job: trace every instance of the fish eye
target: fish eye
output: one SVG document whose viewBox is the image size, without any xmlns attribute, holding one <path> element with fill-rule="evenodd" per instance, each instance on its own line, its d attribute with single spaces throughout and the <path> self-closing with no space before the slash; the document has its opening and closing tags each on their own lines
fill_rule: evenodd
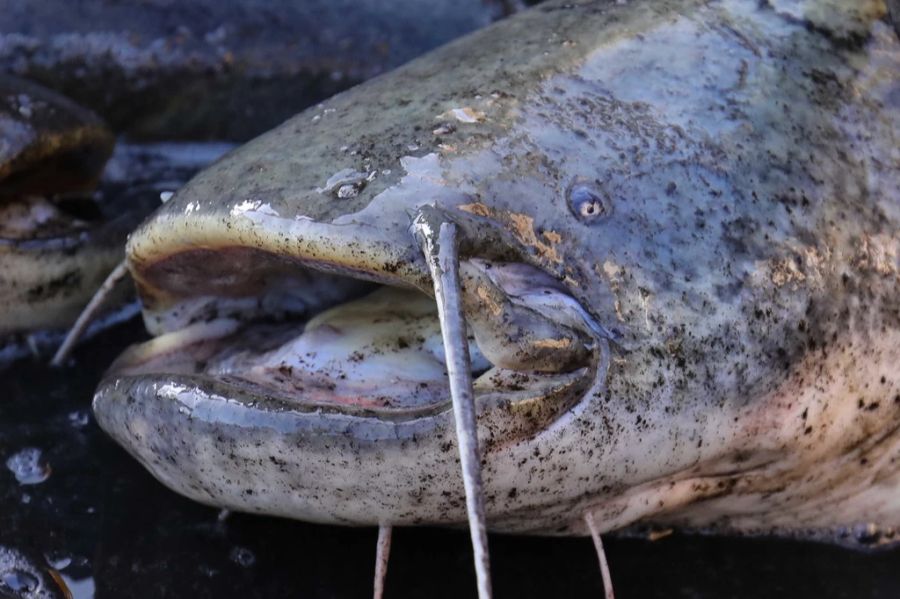
<svg viewBox="0 0 900 599">
<path fill-rule="evenodd" d="M 609 214 L 610 210 L 609 201 L 605 195 L 595 184 L 585 181 L 577 181 L 569 187 L 567 194 L 567 201 L 570 211 L 581 221 L 587 223 L 594 222 Z"/>
</svg>

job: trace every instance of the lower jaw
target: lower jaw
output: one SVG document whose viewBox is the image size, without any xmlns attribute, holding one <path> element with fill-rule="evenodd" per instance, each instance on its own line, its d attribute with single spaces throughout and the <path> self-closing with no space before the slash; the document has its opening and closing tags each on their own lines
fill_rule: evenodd
<svg viewBox="0 0 900 599">
<path fill-rule="evenodd" d="M 3 265 L 4 288 L 0 290 L 5 306 L 0 313 L 0 337 L 23 333 L 64 329 L 72 323 L 106 277 L 121 259 L 120 251 L 113 247 L 98 246 L 52 247 L 27 247 L 0 244 L 0 261 Z M 112 299 L 110 305 L 122 305 L 129 290 Z"/>
<path fill-rule="evenodd" d="M 457 456 L 455 428 L 450 407 L 435 403 L 432 413 L 417 414 L 310 405 L 196 374 L 113 375 L 103 382 L 93 401 L 98 424 L 168 487 L 195 500 L 218 507 L 327 523 L 369 525 L 388 520 L 398 525 L 423 523 L 450 524 L 466 520 Z M 555 393 L 535 395 L 523 390 L 515 393 L 481 392 L 476 400 L 478 434 L 485 457 L 538 435 L 582 396 L 586 372 L 574 372 L 559 381 Z M 420 493 L 411 506 L 408 493 Z"/>
</svg>

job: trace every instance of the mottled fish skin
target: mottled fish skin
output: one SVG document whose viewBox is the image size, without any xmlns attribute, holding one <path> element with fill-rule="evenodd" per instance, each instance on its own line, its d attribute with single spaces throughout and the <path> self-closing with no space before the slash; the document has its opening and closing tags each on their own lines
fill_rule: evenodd
<svg viewBox="0 0 900 599">
<path fill-rule="evenodd" d="M 900 0 L 888 0 L 888 7 L 890 15 L 891 20 L 899 37 L 900 35 Z"/>
<path fill-rule="evenodd" d="M 139 221 L 140 214 L 130 219 L 112 218 L 114 222 L 99 228 L 60 209 L 49 198 L 58 194 L 85 194 L 93 190 L 113 149 L 114 137 L 97 115 L 61 96 L 36 84 L 13 77 L 0 76 L 0 305 L 0 362 L 4 361 L 13 334 L 64 326 L 71 323 L 106 275 L 121 258 L 126 232 Z"/>
<path fill-rule="evenodd" d="M 422 260 L 407 230 L 415 207 L 433 202 L 469 231 L 493 231 L 488 242 L 469 234 L 470 256 L 508 255 L 553 274 L 615 339 L 611 358 L 577 403 L 536 426 L 515 427 L 485 407 L 480 420 L 489 525 L 496 531 L 586 535 L 583 515 L 590 510 L 601 532 L 646 522 L 734 532 L 815 535 L 836 539 L 856 525 L 877 525 L 876 540 L 889 540 L 900 521 L 900 158 L 900 45 L 882 3 L 795 2 L 655 1 L 549 3 L 490 27 L 301 114 L 201 173 L 130 238 L 129 260 L 155 334 L 185 325 L 172 311 L 187 293 L 166 288 L 156 267 L 165 256 L 245 246 L 284 256 L 327 257 L 337 270 L 364 269 L 425 288 Z M 168 486 L 204 503 L 318 521 L 357 524 L 457 524 L 465 519 L 451 420 L 447 414 L 402 421 L 303 413 L 263 399 L 249 408 L 229 398 L 228 384 L 172 375 L 109 378 L 94 399 L 99 423 Z M 344 169 L 374 175 L 353 195 L 341 199 L 316 191 Z M 591 197 L 598 209 L 586 217 L 569 204 Z"/>
<path fill-rule="evenodd" d="M 104 164 L 111 154 L 114 141 L 113 135 L 96 114 L 49 90 L 26 80 L 0 74 L 0 201 L 14 194 L 55 192 L 91 189 L 99 179 Z M 58 166 L 54 177 L 26 176 L 38 165 L 56 156 L 61 156 L 67 159 Z"/>
</svg>

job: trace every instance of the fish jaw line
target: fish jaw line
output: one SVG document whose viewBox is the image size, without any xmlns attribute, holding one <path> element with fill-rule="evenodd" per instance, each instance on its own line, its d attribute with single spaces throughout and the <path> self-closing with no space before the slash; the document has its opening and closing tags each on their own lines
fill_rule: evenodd
<svg viewBox="0 0 900 599">
<path fill-rule="evenodd" d="M 448 406 L 430 415 L 394 414 L 394 418 L 342 411 L 326 411 L 311 406 L 305 409 L 270 398 L 234 396 L 228 383 L 176 375 L 110 377 L 102 384 L 93 401 L 99 425 L 169 488 L 203 503 L 241 511 L 273 514 L 315 522 L 366 525 L 388 520 L 397 524 L 457 523 L 465 520 L 452 413 Z M 554 418 L 569 398 L 580 396 L 580 372 L 559 384 L 557 402 L 519 392 L 519 398 L 486 394 L 477 396 L 478 431 L 487 459 L 505 443 L 520 443 L 530 438 L 537 418 Z M 420 481 L 420 509 L 410 502 L 407 490 L 414 481 Z M 432 484 L 421 486 L 422 477 L 435 477 Z"/>
<path fill-rule="evenodd" d="M 202 267 L 209 267 L 216 252 L 245 251 L 263 264 L 274 263 L 317 276 L 339 273 L 354 282 L 370 281 L 388 285 L 376 291 L 416 297 L 433 307 L 431 280 L 407 224 L 399 235 L 372 227 L 320 223 L 307 219 L 285 219 L 258 211 L 249 217 L 241 213 L 223 228 L 220 219 L 201 215 L 181 221 L 158 215 L 129 240 L 129 262 L 147 309 L 144 316 L 157 338 L 130 349 L 113 366 L 95 396 L 94 409 L 100 425 L 166 485 L 201 502 L 252 512 L 258 511 L 317 521 L 369 524 L 381 520 L 412 523 L 421 517 L 437 523 L 462 521 L 465 513 L 450 506 L 442 516 L 422 516 L 394 496 L 422 474 L 425 462 L 448 479 L 434 486 L 435 502 L 448 502 L 440 493 L 463 493 L 456 462 L 456 443 L 449 391 L 431 401 L 383 406 L 310 397 L 284 388 L 275 390 L 245 376 L 207 372 L 192 365 L 210 362 L 203 345 L 228 344 L 227 337 L 253 330 L 253 314 L 230 316 L 220 309 L 213 319 L 196 311 L 189 317 L 171 315 L 190 303 L 178 283 L 179 267 L 193 268 L 176 257 L 194 255 Z M 586 364 L 556 372 L 522 372 L 484 362 L 475 383 L 479 434 L 486 458 L 506 447 L 529 442 L 579 402 L 598 375 L 599 355 L 587 354 Z M 341 508 L 317 502 L 350 480 L 386 488 L 365 499 L 356 498 Z M 342 329 L 336 311 L 350 312 L 353 302 L 340 297 L 338 306 L 316 314 L 301 330 Z M 232 268 L 243 273 L 261 270 L 229 259 Z M 189 277 L 193 284 L 218 278 L 219 274 Z M 266 496 L 243 493 L 247 489 L 275 489 Z M 401 472 L 394 485 L 383 482 L 395 469 Z M 467 309 L 478 309 L 481 299 L 473 299 Z M 209 293 L 198 291 L 197 301 L 205 301 Z M 466 296 L 478 297 L 474 283 Z M 477 278 L 484 266 L 469 269 Z M 502 290 L 494 288 L 495 300 L 503 297 Z M 271 326 L 296 326 L 289 320 Z M 440 340 L 439 328 L 428 334 Z M 442 365 L 437 377 L 446 383 Z M 246 487 L 235 488 L 239 478 Z"/>
</svg>

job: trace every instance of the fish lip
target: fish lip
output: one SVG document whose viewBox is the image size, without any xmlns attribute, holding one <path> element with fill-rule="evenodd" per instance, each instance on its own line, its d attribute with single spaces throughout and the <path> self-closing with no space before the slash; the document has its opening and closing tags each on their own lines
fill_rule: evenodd
<svg viewBox="0 0 900 599">
<path fill-rule="evenodd" d="M 229 393 L 235 389 L 230 381 L 204 376 L 161 373 L 104 377 L 93 398 L 93 410 L 101 427 L 126 447 L 132 445 L 132 427 L 122 421 L 153 420 L 152 414 L 168 414 L 157 426 L 201 425 L 213 428 L 222 426 L 312 437 L 339 435 L 399 443 L 404 437 L 403 431 L 413 431 L 420 436 L 437 427 L 453 427 L 452 405 L 450 399 L 419 407 L 402 409 L 383 409 L 287 400 L 274 396 Z M 586 367 L 560 376 L 555 395 L 530 397 L 526 390 L 516 398 L 504 397 L 497 393 L 475 393 L 475 404 L 480 426 L 487 426 L 496 433 L 499 427 L 508 426 L 518 437 L 526 438 L 539 431 L 581 401 L 595 374 L 591 368 Z M 544 408 L 543 417 L 537 412 Z"/>
<path fill-rule="evenodd" d="M 104 404 L 98 398 L 120 386 L 137 391 L 128 393 L 128 402 L 165 399 L 159 389 L 191 389 L 195 399 L 202 396 L 211 405 L 229 406 L 230 411 L 244 409 L 259 413 L 290 414 L 294 417 L 310 417 L 314 419 L 333 417 L 348 418 L 360 421 L 376 421 L 400 423 L 450 415 L 452 403 L 448 390 L 444 399 L 414 406 L 375 406 L 315 400 L 300 396 L 289 396 L 284 392 L 238 376 L 204 373 L 183 373 L 159 371 L 133 372 L 134 363 L 128 363 L 130 357 L 127 351 L 107 370 L 95 396 L 95 411 L 116 410 L 115 403 Z M 483 411 L 502 409 L 522 411 L 529 405 L 534 423 L 548 424 L 553 418 L 547 417 L 547 413 L 557 416 L 579 402 L 599 371 L 606 368 L 602 359 L 591 364 L 568 372 L 552 373 L 518 373 L 494 367 L 475 379 L 474 396 L 477 408 Z M 504 388 L 495 381 L 510 372 L 517 382 Z M 479 381 L 493 382 L 493 388 Z M 543 418 L 538 414 L 542 409 L 545 413 Z"/>
<path fill-rule="evenodd" d="M 425 263 L 411 236 L 404 244 L 405 230 L 384 230 L 362 223 L 349 225 L 320 222 L 304 217 L 286 218 L 249 210 L 228 220 L 227 231 L 222 231 L 222 219 L 214 214 L 194 213 L 189 220 L 167 213 L 159 213 L 145 223 L 129 238 L 126 248 L 130 270 L 144 302 L 146 323 L 150 332 L 156 335 L 183 327 L 183 323 L 172 325 L 159 322 L 155 315 L 165 313 L 175 302 L 184 299 L 166 287 L 159 271 L 164 269 L 167 260 L 199 251 L 212 252 L 235 249 L 257 252 L 288 261 L 299 267 L 311 267 L 318 271 L 394 286 L 414 288 L 429 294 L 432 283 Z"/>
<path fill-rule="evenodd" d="M 101 212 L 94 220 L 85 222 L 83 227 L 46 236 L 13 238 L 0 235 L 0 249 L 8 249 L 12 251 L 33 252 L 72 252 L 89 245 L 99 247 L 119 248 L 130 232 L 140 223 L 140 218 L 153 210 L 156 200 L 146 195 L 140 196 L 136 193 L 126 194 L 104 200 L 98 205 Z M 95 194 L 84 194 L 87 198 Z"/>
<path fill-rule="evenodd" d="M 429 421 L 447 412 L 438 410 L 433 414 L 390 419 L 339 410 L 325 410 L 323 406 L 296 404 L 270 399 L 256 400 L 226 394 L 230 389 L 219 381 L 181 375 L 143 375 L 108 378 L 102 382 L 93 399 L 93 409 L 101 428 L 130 448 L 134 442 L 127 435 L 132 432 L 132 426 L 118 424 L 123 421 L 131 422 L 144 419 L 152 420 L 155 414 L 164 414 L 159 420 L 174 425 L 176 420 L 196 426 L 218 427 L 222 426 L 259 431 L 267 430 L 281 435 L 300 434 L 306 437 L 340 434 L 346 435 L 350 427 L 363 425 L 366 439 L 397 439 L 397 427 Z"/>
</svg>

